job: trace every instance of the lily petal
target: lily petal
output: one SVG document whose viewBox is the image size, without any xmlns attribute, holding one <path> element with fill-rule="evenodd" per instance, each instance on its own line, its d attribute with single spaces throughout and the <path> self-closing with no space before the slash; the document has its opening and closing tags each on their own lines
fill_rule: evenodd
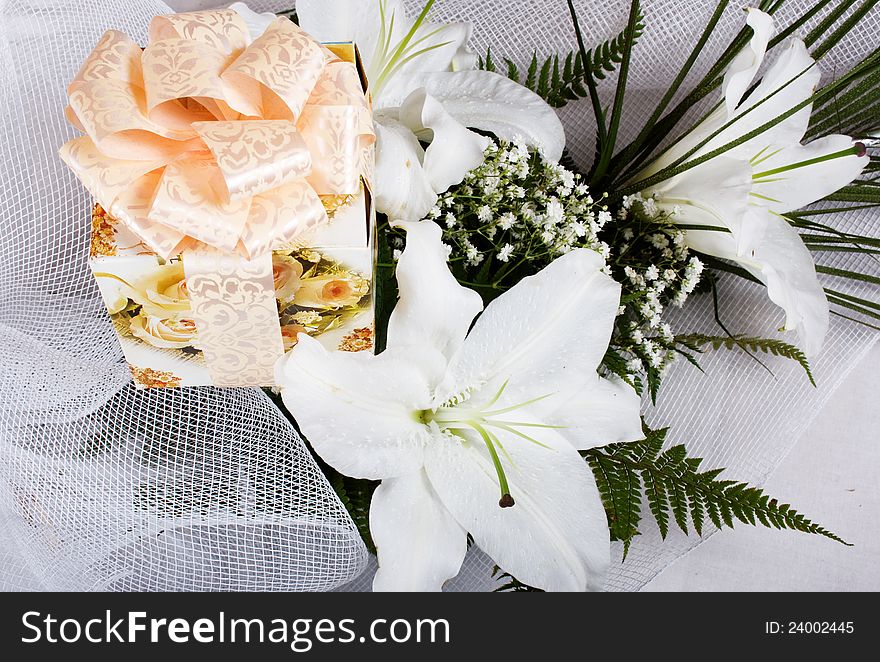
<svg viewBox="0 0 880 662">
<path fill-rule="evenodd" d="M 228 8 L 234 11 L 243 18 L 247 26 L 252 40 L 257 38 L 263 34 L 268 27 L 277 17 L 274 13 L 269 12 L 265 13 L 258 13 L 252 10 L 244 2 L 236 2 L 231 4 Z"/>
<path fill-rule="evenodd" d="M 829 326 L 829 308 L 827 299 L 817 277 L 812 256 L 796 231 L 785 219 L 767 212 L 768 221 L 763 241 L 750 258 L 737 260 L 754 275 L 766 284 L 769 298 L 785 310 L 786 316 L 785 330 L 798 330 L 806 355 L 811 358 L 816 356 L 821 349 Z"/>
<path fill-rule="evenodd" d="M 748 207 L 752 185 L 752 170 L 749 162 L 727 156 L 719 156 L 690 171 L 681 174 L 648 191 L 649 194 L 657 193 L 660 197 L 660 206 L 670 212 L 676 210 L 675 223 L 687 231 L 687 244 L 695 250 L 720 257 L 727 257 L 732 251 L 735 256 L 739 251 L 738 245 L 742 242 L 746 251 L 754 245 L 752 238 L 758 233 L 755 229 L 745 234 L 744 219 Z M 712 226 L 719 227 L 720 231 L 704 230 L 688 230 L 688 225 Z"/>
<path fill-rule="evenodd" d="M 445 72 L 463 69 L 470 69 L 471 56 L 475 58 L 469 51 L 467 46 L 472 34 L 472 24 L 463 22 L 447 24 L 426 23 L 421 26 L 414 37 L 414 41 L 425 40 L 418 46 L 419 50 L 431 49 L 401 67 L 396 75 L 403 76 L 418 72 Z"/>
<path fill-rule="evenodd" d="M 388 322 L 387 347 L 432 347 L 449 359 L 460 347 L 474 318 L 483 308 L 482 300 L 478 293 L 459 284 L 448 268 L 442 238 L 442 230 L 436 223 L 429 221 L 397 224 L 407 230 L 406 247 L 398 262 L 396 273 L 400 298 Z"/>
<path fill-rule="evenodd" d="M 355 41 L 359 46 L 371 83 L 375 85 L 380 77 L 387 77 L 382 85 L 397 77 L 416 72 L 438 72 L 475 68 L 476 57 L 466 48 L 472 32 L 472 25 L 468 23 L 443 24 L 423 22 L 409 41 L 410 54 L 419 53 L 408 62 L 404 56 L 392 62 L 399 46 L 412 28 L 415 19 L 408 17 L 403 0 L 346 0 L 330 2 L 326 0 L 297 0 L 297 15 L 301 27 L 320 41 Z M 380 92 L 374 99 L 377 108 L 387 107 Z"/>
<path fill-rule="evenodd" d="M 467 442 L 451 436 L 442 437 L 427 447 L 425 456 L 427 473 L 433 488 L 460 525 L 471 533 L 477 545 L 503 569 L 529 585 L 549 591 L 601 590 L 610 558 L 610 546 L 607 519 L 594 478 L 587 464 L 565 439 L 553 430 L 530 428 L 529 432 L 543 447 L 500 430 L 495 430 L 510 460 L 499 449 L 515 505 L 509 508 L 499 508 L 500 487 L 492 463 L 484 444 L 473 439 Z"/>
<path fill-rule="evenodd" d="M 768 70 L 755 90 L 734 110 L 743 92 L 743 82 L 748 76 L 747 88 L 755 74 L 750 70 L 726 74 L 725 80 L 730 86 L 725 89 L 724 106 L 719 107 L 697 126 L 683 136 L 638 175 L 636 179 L 643 179 L 672 164 L 718 131 L 718 133 L 688 159 L 695 158 L 726 145 L 787 111 L 812 95 L 821 75 L 802 41 L 793 39 Z M 783 146 L 799 142 L 806 131 L 811 111 L 808 106 L 770 129 L 728 151 L 726 155 L 732 158 L 760 161 Z M 751 44 L 739 55 L 748 62 L 757 55 Z M 733 118 L 738 118 L 728 128 L 719 130 Z M 759 26 L 753 39 L 758 37 Z M 784 85 L 785 89 L 773 94 Z"/>
<path fill-rule="evenodd" d="M 458 574 L 467 550 L 467 534 L 438 499 L 423 470 L 385 480 L 375 490 L 370 507 L 370 532 L 377 549 L 379 568 L 373 580 L 373 591 L 408 591 L 415 592 L 440 591 L 446 581 Z"/>
<path fill-rule="evenodd" d="M 463 45 L 457 52 L 453 58 L 451 64 L 451 70 L 456 71 L 473 70 L 477 68 L 478 62 L 478 57 L 467 45 Z"/>
<path fill-rule="evenodd" d="M 377 183 L 376 194 L 376 209 L 394 220 L 415 220 L 424 218 L 437 201 L 437 194 L 432 187 L 422 164 L 425 153 L 418 140 L 411 130 L 389 114 L 383 113 L 376 116 L 374 126 L 377 138 L 376 147 L 375 179 Z"/>
<path fill-rule="evenodd" d="M 427 94 L 423 87 L 412 92 L 403 103 L 399 111 L 400 121 L 414 132 L 420 141 L 430 143 L 425 152 L 423 167 L 433 190 L 438 193 L 444 192 L 454 185 L 460 184 L 468 173 L 482 164 L 485 160 L 484 153 L 492 140 L 467 129 L 452 117 L 437 100 Z"/>
<path fill-rule="evenodd" d="M 413 89 L 424 87 L 429 94 L 439 100 L 448 113 L 465 126 L 494 134 L 502 139 L 511 141 L 518 138 L 540 150 L 547 159 L 555 162 L 560 159 L 565 145 L 565 136 L 562 124 L 554 109 L 532 91 L 497 73 L 476 70 L 438 73 L 417 73 L 398 76 L 382 93 L 381 105 L 392 107 L 400 105 Z"/>
<path fill-rule="evenodd" d="M 762 196 L 765 206 L 779 214 L 799 209 L 824 198 L 855 180 L 870 161 L 870 157 L 866 155 L 859 157 L 854 154 L 816 163 L 756 179 L 754 190 Z M 842 135 L 831 135 L 804 145 L 796 144 L 780 151 L 760 164 L 757 170 L 769 173 L 775 170 L 852 149 L 854 143 L 850 137 Z"/>
<path fill-rule="evenodd" d="M 499 404 L 517 404 L 533 398 L 568 392 L 577 388 L 595 372 L 607 348 L 620 301 L 620 285 L 600 271 L 604 263 L 600 255 L 588 249 L 577 249 L 557 259 L 537 274 L 526 278 L 491 303 L 479 318 L 459 351 L 450 363 L 447 387 L 451 396 L 465 388 L 489 384 L 497 391 L 500 382 L 509 381 Z"/>
<path fill-rule="evenodd" d="M 769 41 L 774 31 L 774 23 L 771 16 L 755 8 L 747 8 L 747 24 L 754 30 L 748 46 L 738 53 L 726 71 L 722 86 L 722 94 L 725 101 L 727 116 L 732 117 L 736 108 L 755 76 L 764 58 Z"/>
<path fill-rule="evenodd" d="M 637 441 L 644 438 L 640 413 L 641 399 L 632 387 L 620 380 L 610 380 L 597 376 L 593 382 L 580 389 L 568 400 L 556 403 L 556 409 L 541 416 L 544 422 L 558 427 L 560 433 L 578 450 L 586 450 L 611 443 Z"/>
<path fill-rule="evenodd" d="M 336 42 L 355 41 L 357 26 L 365 26 L 363 33 L 372 32 L 378 33 L 380 22 L 378 18 L 378 2 L 358 0 L 335 0 L 331 2 L 324 0 L 296 0 L 295 6 L 299 25 L 302 29 L 319 41 L 324 42 Z M 358 39 L 358 46 L 366 51 L 367 44 Z"/>
<path fill-rule="evenodd" d="M 377 480 L 419 471 L 422 465 L 422 448 L 427 436 L 427 427 L 417 419 L 417 413 L 431 406 L 431 384 L 445 368 L 445 358 L 427 348 L 392 348 L 377 356 L 367 353 L 329 352 L 316 340 L 301 332 L 296 347 L 278 363 L 277 383 L 283 384 L 282 399 L 319 455 L 329 464 L 350 477 Z"/>
<path fill-rule="evenodd" d="M 792 39 L 776 60 L 770 66 L 762 81 L 736 111 L 737 121 L 710 142 L 703 150 L 708 152 L 746 134 L 788 111 L 811 96 L 819 82 L 822 73 L 800 39 Z M 780 123 L 738 146 L 729 153 L 743 158 L 758 160 L 780 147 L 800 142 L 806 132 L 812 109 L 812 105 L 808 105 Z"/>
</svg>

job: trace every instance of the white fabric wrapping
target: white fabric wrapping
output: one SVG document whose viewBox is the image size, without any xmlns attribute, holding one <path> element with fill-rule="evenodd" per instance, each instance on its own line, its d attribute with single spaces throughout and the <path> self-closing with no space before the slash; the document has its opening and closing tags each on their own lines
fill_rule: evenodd
<svg viewBox="0 0 880 662">
<path fill-rule="evenodd" d="M 57 147 L 75 134 L 63 118 L 66 85 L 103 30 L 113 27 L 143 41 L 149 17 L 169 10 L 156 0 L 4 0 L 0 8 L 0 326 L 5 358 L 0 364 L 0 590 L 317 590 L 341 587 L 363 591 L 370 583 L 366 554 L 354 526 L 292 426 L 259 390 L 198 389 L 138 392 L 128 386 L 127 370 L 87 265 L 90 198 L 57 157 Z M 834 317 L 825 350 L 813 365 L 819 388 L 813 389 L 797 366 L 781 359 L 766 359 L 775 377 L 741 353 L 721 352 L 704 356 L 705 376 L 682 361 L 670 371 L 656 409 L 646 403 L 647 418 L 655 426 L 672 425 L 671 443 L 685 443 L 710 466 L 727 466 L 730 476 L 761 484 L 793 446 L 822 405 L 877 338 L 871 330 Z M 439 18 L 475 22 L 474 48 L 525 63 L 531 56 L 569 50 L 575 42 L 563 0 L 438 0 L 434 10 Z M 635 52 L 622 140 L 633 137 L 676 72 L 715 4 L 680 0 L 645 0 L 647 30 Z M 700 540 L 673 533 L 664 544 L 649 516 L 625 563 L 613 564 L 608 590 L 635 590 Z M 727 326 L 737 332 L 766 336 L 782 324 L 781 313 L 756 286 L 725 278 L 721 286 L 721 313 Z M 587 43 L 599 43 L 623 28 L 628 2 L 577 1 Z M 821 64 L 827 73 L 841 72 L 869 50 L 880 24 L 875 10 Z M 593 152 L 593 129 L 588 103 L 579 101 L 562 110 L 572 154 L 583 163 Z M 709 297 L 694 297 L 670 318 L 677 332 L 717 332 Z M 490 589 L 491 561 L 474 551 L 450 590 Z M 744 22 L 738 4 L 732 2 L 705 54 L 716 54 Z M 865 212 L 837 219 L 847 230 L 876 232 L 877 213 Z M 820 258 L 825 265 L 858 269 L 864 258 L 829 253 Z M 791 0 L 777 16 L 782 24 L 811 2 Z M 248 3 L 261 12 L 289 9 L 293 0 Z M 175 9 L 214 7 L 210 0 L 176 0 Z M 870 290 L 828 277 L 833 287 L 858 295 Z M 708 68 L 708 57 L 694 75 Z"/>
</svg>

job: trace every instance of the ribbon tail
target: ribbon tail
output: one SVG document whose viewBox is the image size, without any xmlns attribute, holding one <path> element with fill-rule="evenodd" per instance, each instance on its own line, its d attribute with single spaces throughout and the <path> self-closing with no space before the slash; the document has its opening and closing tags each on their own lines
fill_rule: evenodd
<svg viewBox="0 0 880 662">
<path fill-rule="evenodd" d="M 193 317 L 196 323 L 199 347 L 203 350 L 213 384 L 217 386 L 271 386 L 275 384 L 274 364 L 285 354 L 275 294 L 272 259 L 271 253 L 247 260 L 235 253 L 225 253 L 206 246 L 184 252 L 183 261 Z"/>
</svg>

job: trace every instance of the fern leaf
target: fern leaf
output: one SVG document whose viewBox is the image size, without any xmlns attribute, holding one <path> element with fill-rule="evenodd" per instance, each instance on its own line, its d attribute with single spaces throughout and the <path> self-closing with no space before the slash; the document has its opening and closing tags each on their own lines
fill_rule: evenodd
<svg viewBox="0 0 880 662">
<path fill-rule="evenodd" d="M 534 90 L 537 83 L 537 79 L 539 63 L 538 58 L 536 53 L 533 53 L 533 56 L 529 66 L 525 82 L 523 83 L 525 87 Z"/>
<path fill-rule="evenodd" d="M 520 76 L 519 71 L 516 65 L 513 61 L 509 59 L 504 59 L 507 67 L 507 77 L 513 80 L 518 80 Z"/>
<path fill-rule="evenodd" d="M 554 54 L 541 61 L 535 52 L 524 77 L 517 66 L 512 60 L 505 58 L 508 78 L 535 92 L 551 105 L 557 108 L 564 106 L 569 102 L 587 97 L 589 93 L 586 85 L 588 75 L 595 80 L 604 79 L 609 73 L 613 72 L 621 61 L 626 43 L 625 30 L 611 39 L 587 52 L 587 63 L 579 52 L 572 51 L 566 54 Z M 487 49 L 486 56 L 478 59 L 479 68 L 489 71 L 495 72 L 497 68 L 492 58 L 491 50 Z M 644 29 L 643 19 L 641 14 L 634 34 L 635 40 L 640 37 Z"/>
<path fill-rule="evenodd" d="M 478 63 L 479 68 L 491 72 L 496 72 L 496 66 L 492 58 L 491 46 L 487 48 L 485 60 L 484 61 L 481 57 Z"/>
<path fill-rule="evenodd" d="M 491 576 L 505 582 L 505 583 L 492 591 L 498 593 L 511 592 L 544 592 L 541 590 L 525 584 L 512 575 L 502 571 L 498 566 L 494 566 Z"/>
<path fill-rule="evenodd" d="M 712 336 L 700 334 L 689 334 L 676 337 L 675 342 L 694 352 L 702 352 L 708 345 L 714 350 L 724 349 L 731 350 L 739 348 L 747 351 L 768 353 L 795 361 L 803 368 L 811 384 L 815 387 L 816 383 L 808 360 L 805 354 L 797 347 L 776 339 L 755 338 L 738 335 L 730 336 Z"/>
<path fill-rule="evenodd" d="M 544 99 L 549 100 L 551 96 L 550 78 L 553 65 L 553 57 L 551 56 L 545 60 L 541 68 L 535 92 Z"/>
<path fill-rule="evenodd" d="M 595 476 L 598 488 L 609 519 L 609 526 L 612 540 L 623 541 L 626 546 L 638 532 L 638 525 L 641 518 L 641 483 L 638 474 L 624 464 L 610 461 L 606 458 L 596 456 L 587 459 Z"/>
<path fill-rule="evenodd" d="M 650 510 L 656 521 L 660 530 L 661 536 L 665 539 L 668 534 L 669 526 L 669 502 L 666 493 L 663 479 L 655 479 L 654 474 L 650 471 L 644 471 L 642 475 L 645 487 L 645 491 Z"/>
<path fill-rule="evenodd" d="M 841 538 L 798 512 L 788 504 L 784 504 L 764 493 L 763 489 L 738 481 L 718 478 L 723 469 L 701 470 L 702 459 L 689 456 L 683 444 L 659 452 L 668 431 L 664 430 L 646 430 L 646 438 L 642 441 L 609 445 L 582 453 L 593 472 L 608 516 L 612 539 L 624 541 L 626 551 L 634 537 L 639 534 L 641 491 L 663 537 L 667 537 L 671 522 L 687 535 L 691 526 L 701 536 L 707 520 L 719 528 L 733 528 L 736 522 L 753 526 L 760 525 L 770 528 L 789 529 L 823 536 L 847 545 Z"/>
<path fill-rule="evenodd" d="M 622 61 L 624 49 L 626 45 L 626 31 L 624 30 L 608 41 L 587 52 L 587 62 L 588 73 L 596 80 L 603 80 L 607 74 L 613 72 L 618 64 Z M 633 36 L 633 44 L 640 38 L 644 30 L 644 17 L 640 12 Z"/>
</svg>

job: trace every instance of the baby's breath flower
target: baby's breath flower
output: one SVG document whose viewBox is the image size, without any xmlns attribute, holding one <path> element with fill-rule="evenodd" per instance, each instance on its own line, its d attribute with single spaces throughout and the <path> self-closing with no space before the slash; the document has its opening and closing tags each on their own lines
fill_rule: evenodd
<svg viewBox="0 0 880 662">
<path fill-rule="evenodd" d="M 506 212 L 500 217 L 498 221 L 498 225 L 500 229 L 506 231 L 510 229 L 516 223 L 516 218 L 512 212 Z"/>
<path fill-rule="evenodd" d="M 503 246 L 497 255 L 497 259 L 502 262 L 507 262 L 512 254 L 514 250 L 514 246 L 508 243 Z"/>
<path fill-rule="evenodd" d="M 565 214 L 565 209 L 556 197 L 555 197 L 550 200 L 545 213 L 545 217 L 548 223 L 557 224 L 562 222 Z"/>
<path fill-rule="evenodd" d="M 486 151 L 484 163 L 470 173 L 464 182 L 440 196 L 436 211 L 430 213 L 444 225 L 444 240 L 451 248 L 455 274 L 468 280 L 484 278 L 485 260 L 511 261 L 516 257 L 533 274 L 561 255 L 576 248 L 593 249 L 607 259 L 611 249 L 597 237 L 604 224 L 612 221 L 607 209 L 596 207 L 587 185 L 579 175 L 559 164 L 547 162 L 538 152 L 519 141 L 492 143 Z M 518 269 L 503 286 L 510 287 L 522 274 Z M 614 271 L 606 264 L 605 269 L 610 275 Z"/>
<path fill-rule="evenodd" d="M 643 366 L 642 361 L 638 358 L 633 358 L 628 361 L 626 366 L 627 372 L 634 375 L 643 372 Z"/>
</svg>

